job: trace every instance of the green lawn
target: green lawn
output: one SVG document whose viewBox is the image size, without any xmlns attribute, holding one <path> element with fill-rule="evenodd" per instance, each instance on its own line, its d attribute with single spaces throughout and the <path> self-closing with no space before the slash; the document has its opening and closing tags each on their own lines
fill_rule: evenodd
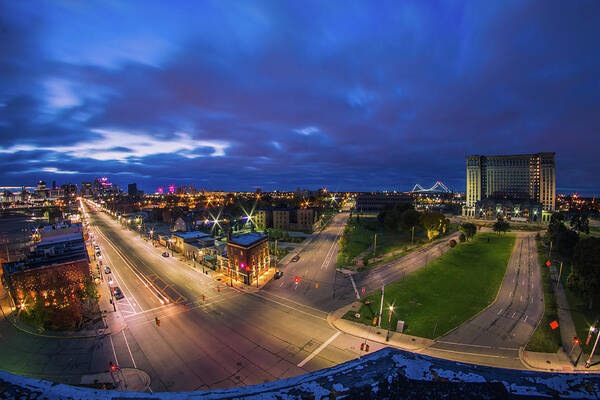
<svg viewBox="0 0 600 400">
<path fill-rule="evenodd" d="M 405 320 L 405 334 L 430 338 L 434 338 L 446 333 L 478 313 L 495 299 L 504 276 L 513 247 L 515 238 L 514 234 L 479 233 L 470 241 L 459 245 L 419 270 L 399 281 L 386 287 L 385 292 L 383 328 L 388 328 L 388 308 L 392 303 L 395 307 L 391 325 L 395 328 L 397 320 Z M 379 309 L 381 294 L 381 290 L 362 299 L 364 303 L 360 310 L 361 317 L 358 321 L 352 312 L 347 313 L 344 318 L 370 325 Z"/>
<path fill-rule="evenodd" d="M 358 222 L 355 217 L 349 218 L 344 235 L 343 244 L 338 255 L 338 266 L 352 267 L 356 267 L 356 262 L 355 258 L 366 251 L 372 249 L 363 256 L 368 260 L 377 255 L 381 255 L 395 251 L 399 251 L 406 250 L 410 245 L 410 231 L 390 231 L 385 229 L 379 222 L 376 217 L 368 216 L 370 217 L 361 216 Z M 421 228 L 417 227 L 415 231 L 414 243 L 417 244 L 426 240 L 425 234 Z M 374 237 L 377 233 L 377 242 L 376 253 L 374 256 L 372 247 L 374 243 Z"/>
<path fill-rule="evenodd" d="M 533 334 L 530 340 L 526 346 L 526 350 L 531 351 L 553 353 L 557 352 L 561 345 L 560 328 L 552 330 L 549 324 L 553 321 L 558 319 L 556 298 L 553 287 L 554 283 L 551 278 L 549 270 L 545 263 L 547 260 L 547 252 L 542 244 L 541 239 L 536 239 L 538 252 L 538 260 L 541 267 L 541 272 L 543 288 L 544 304 L 544 313 L 540 322 Z"/>
<path fill-rule="evenodd" d="M 567 278 L 570 272 L 570 266 L 564 265 L 563 274 L 561 280 L 566 292 L 573 321 L 576 329 L 577 335 L 581 340 L 584 352 L 588 354 L 592 349 L 594 343 L 593 339 L 586 347 L 585 342 L 589 332 L 589 328 L 593 325 L 595 321 L 600 319 L 600 305 L 596 304 L 594 306 L 590 311 L 589 304 L 576 292 L 569 290 L 566 284 Z"/>
</svg>

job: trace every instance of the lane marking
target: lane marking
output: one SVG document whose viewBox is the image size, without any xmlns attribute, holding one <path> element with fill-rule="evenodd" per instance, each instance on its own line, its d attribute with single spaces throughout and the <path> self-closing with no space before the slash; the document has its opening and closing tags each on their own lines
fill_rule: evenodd
<svg viewBox="0 0 600 400">
<path fill-rule="evenodd" d="M 513 351 L 518 351 L 519 349 L 520 348 L 515 348 L 497 347 L 485 345 L 468 344 L 455 342 L 445 341 L 438 340 L 437 343 L 449 344 L 452 345 L 465 346 L 481 348 L 496 349 L 506 350 Z"/>
<path fill-rule="evenodd" d="M 526 322 L 528 317 L 526 314 L 524 321 L 525 322 Z"/>
<path fill-rule="evenodd" d="M 341 334 L 340 330 L 333 335 L 325 342 L 314 351 L 307 357 L 297 365 L 297 366 L 301 368 L 325 348 L 336 338 Z"/>
<path fill-rule="evenodd" d="M 122 330 L 123 335 L 125 340 L 125 343 L 129 352 L 129 354 L 131 358 L 134 368 L 137 368 L 137 366 L 133 357 L 130 347 L 128 343 L 128 341 L 125 334 L 125 330 Z"/>
<path fill-rule="evenodd" d="M 352 275 L 351 274 L 349 275 L 356 295 L 357 300 L 360 300 L 360 296 L 357 289 L 355 282 Z"/>
<path fill-rule="evenodd" d="M 109 335 L 109 337 L 113 353 L 115 360 L 115 364 L 118 365 L 119 365 L 115 350 L 114 344 L 112 339 L 112 335 Z"/>
<path fill-rule="evenodd" d="M 502 313 L 503 309 L 502 310 L 501 308 L 497 314 L 498 315 L 500 315 Z"/>
</svg>

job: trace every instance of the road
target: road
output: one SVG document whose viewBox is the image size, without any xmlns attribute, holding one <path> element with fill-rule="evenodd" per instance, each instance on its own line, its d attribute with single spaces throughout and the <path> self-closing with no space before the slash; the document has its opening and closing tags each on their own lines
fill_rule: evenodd
<svg viewBox="0 0 600 400">
<path fill-rule="evenodd" d="M 152 378 L 151 390 L 156 391 L 181 391 L 222 388 L 260 383 L 289 377 L 335 365 L 359 356 L 360 339 L 339 332 L 328 325 L 325 312 L 272 292 L 246 293 L 226 286 L 207 277 L 201 270 L 190 267 L 172 257 L 165 258 L 161 256 L 162 249 L 156 248 L 133 232 L 124 230 L 106 215 L 99 212 L 90 212 L 92 230 L 102 250 L 103 262 L 112 268 L 116 284 L 120 286 L 126 297 L 116 303 L 128 326 L 115 339 L 115 356 L 122 367 L 137 367 L 147 372 Z M 155 325 L 155 318 L 160 319 L 160 327 Z M 373 346 L 373 351 L 383 346 Z"/>
<path fill-rule="evenodd" d="M 485 354 L 492 354 L 509 357 L 517 357 L 519 348 L 528 342 L 543 312 L 543 293 L 541 285 L 540 267 L 538 262 L 536 245 L 534 233 L 518 233 L 505 276 L 495 302 L 468 322 L 463 324 L 440 339 L 431 349 L 460 351 Z"/>
<path fill-rule="evenodd" d="M 300 253 L 300 260 L 285 267 L 283 277 L 267 284 L 262 291 L 249 293 L 225 286 L 173 257 L 161 257 L 162 251 L 132 231 L 124 230 L 104 213 L 91 211 L 90 228 L 102 250 L 103 264 L 111 267 L 114 281 L 126 296 L 115 303 L 126 324 L 123 330 L 107 336 L 90 339 L 49 339 L 30 335 L 14 330 L 4 321 L 0 326 L 3 352 L 0 369 L 72 384 L 78 374 L 105 371 L 110 360 L 122 366 L 142 369 L 151 376 L 151 391 L 183 391 L 241 386 L 290 377 L 332 366 L 360 356 L 361 339 L 335 330 L 326 322 L 327 313 L 360 297 L 363 286 L 368 293 L 403 277 L 447 250 L 449 236 L 406 257 L 354 275 L 336 272 L 338 241 L 348 217 L 347 212 L 336 215 L 326 229 L 312 240 Z M 507 343 L 510 350 L 531 333 L 542 305 L 526 302 L 541 288 L 531 288 L 531 283 L 540 281 L 535 268 L 535 244 L 532 238 L 522 238 L 517 242 L 521 251 L 516 259 L 513 254 L 497 303 L 468 324 L 457 329 L 425 353 L 463 361 L 491 363 L 518 368 L 512 356 L 498 356 L 496 352 Z M 385 346 L 372 342 L 371 352 Z M 293 282 L 296 276 L 301 277 L 298 286 Z M 513 278 L 513 290 L 508 289 Z"/>
</svg>

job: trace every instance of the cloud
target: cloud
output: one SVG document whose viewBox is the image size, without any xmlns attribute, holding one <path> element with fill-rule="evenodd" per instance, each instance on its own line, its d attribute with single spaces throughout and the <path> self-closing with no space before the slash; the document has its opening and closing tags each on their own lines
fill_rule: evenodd
<svg viewBox="0 0 600 400">
<path fill-rule="evenodd" d="M 45 167 L 41 169 L 41 171 L 50 173 L 63 174 L 78 174 L 81 172 L 75 171 L 62 170 L 52 167 Z"/>
<path fill-rule="evenodd" d="M 304 128 L 299 129 L 295 129 L 294 132 L 298 134 L 307 136 L 316 133 L 320 132 L 318 128 L 313 126 L 309 126 Z"/>
<path fill-rule="evenodd" d="M 176 132 L 169 137 L 158 138 L 145 134 L 103 129 L 92 129 L 91 132 L 97 134 L 96 138 L 71 145 L 38 147 L 34 145 L 16 145 L 8 148 L 0 149 L 0 153 L 12 153 L 44 150 L 64 154 L 73 158 L 83 158 L 101 161 L 119 161 L 124 163 L 150 156 L 162 154 L 173 153 L 186 158 L 196 158 L 201 156 L 193 151 L 203 147 L 207 147 L 212 149 L 211 157 L 217 157 L 224 156 L 229 144 L 223 141 L 201 140 L 195 140 L 188 133 Z"/>
<path fill-rule="evenodd" d="M 440 180 L 456 190 L 464 190 L 464 155 L 473 153 L 486 154 L 557 151 L 557 182 L 600 190 L 596 149 L 600 147 L 600 90 L 600 55 L 596 50 L 600 27 L 592 16 L 600 14 L 599 2 L 521 2 L 443 2 L 433 7 L 420 1 L 382 3 L 375 6 L 367 2 L 349 4 L 334 1 L 301 3 L 203 2 L 184 7 L 169 7 L 161 2 L 147 1 L 144 6 L 50 3 L 34 8 L 27 2 L 0 2 L 0 24 L 3 33 L 0 83 L 0 179 L 20 186 L 19 176 L 2 171 L 23 171 L 22 180 L 34 179 L 44 165 L 62 171 L 79 171 L 80 175 L 70 174 L 74 180 L 102 173 L 156 187 L 152 180 L 195 183 L 201 170 L 205 184 L 223 188 L 320 186 L 335 182 L 343 189 L 358 190 L 390 189 L 409 190 L 416 182 L 425 185 Z"/>
</svg>

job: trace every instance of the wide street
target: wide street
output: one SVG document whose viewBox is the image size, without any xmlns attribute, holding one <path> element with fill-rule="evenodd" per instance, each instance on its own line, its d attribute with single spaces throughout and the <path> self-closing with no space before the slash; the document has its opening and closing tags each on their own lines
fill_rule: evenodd
<svg viewBox="0 0 600 400">
<path fill-rule="evenodd" d="M 199 267 L 194 269 L 172 257 L 161 257 L 162 248 L 156 248 L 134 232 L 123 230 L 120 225 L 101 212 L 90 212 L 92 229 L 102 250 L 103 262 L 111 267 L 115 280 L 126 296 L 117 302 L 117 307 L 124 317 L 127 328 L 113 339 L 117 361 L 123 367 L 136 367 L 145 371 L 152 377 L 152 391 L 172 391 L 221 388 L 259 383 L 293 376 L 331 366 L 359 356 L 360 339 L 340 333 L 328 325 L 325 312 L 302 304 L 275 293 L 247 293 L 227 286 L 206 276 Z M 155 318 L 160 319 L 160 326 L 156 325 Z"/>
<path fill-rule="evenodd" d="M 182 391 L 240 386 L 276 380 L 332 366 L 364 354 L 359 349 L 362 339 L 333 329 L 327 322 L 327 313 L 362 296 L 362 287 L 368 293 L 394 281 L 422 266 L 448 249 L 448 238 L 443 239 L 406 257 L 351 276 L 335 270 L 339 238 L 348 217 L 347 212 L 336 215 L 328 226 L 302 249 L 299 261 L 283 267 L 283 278 L 269 282 L 261 291 L 244 291 L 227 286 L 174 257 L 161 257 L 164 248 L 157 247 L 134 232 L 125 229 L 103 212 L 90 210 L 90 230 L 102 250 L 102 263 L 111 267 L 114 284 L 120 287 L 125 296 L 116 302 L 117 311 L 126 323 L 123 329 L 106 336 L 87 339 L 53 339 L 30 335 L 16 330 L 5 321 L 0 326 L 5 354 L 0 367 L 7 371 L 75 383 L 78 374 L 106 371 L 110 360 L 123 367 L 141 369 L 151 376 L 151 391 Z M 528 326 L 535 326 L 540 308 L 529 300 L 536 292 L 528 292 L 537 277 L 533 266 L 535 249 L 527 237 L 520 237 L 497 303 L 468 324 L 461 327 L 423 353 L 458 360 L 518 368 L 522 366 L 512 355 L 499 354 L 507 331 L 510 351 L 529 336 Z M 507 309 L 521 316 L 511 324 Z M 385 346 L 371 341 L 371 352 Z M 514 290 L 504 289 L 514 279 Z M 301 279 L 298 285 L 293 282 L 296 275 Z M 110 296 L 103 284 L 103 295 Z"/>
</svg>

